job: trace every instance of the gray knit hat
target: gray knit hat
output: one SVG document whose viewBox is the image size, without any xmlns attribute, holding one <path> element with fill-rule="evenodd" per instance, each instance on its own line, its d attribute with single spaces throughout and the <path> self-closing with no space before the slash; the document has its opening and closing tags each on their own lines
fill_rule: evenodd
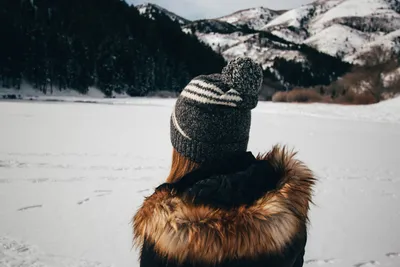
<svg viewBox="0 0 400 267">
<path fill-rule="evenodd" d="M 235 152 L 246 151 L 248 143 L 251 120 L 251 110 L 257 106 L 258 100 L 258 95 L 263 79 L 263 75 L 261 66 L 248 58 L 237 58 L 229 63 L 223 70 L 221 74 L 202 75 L 195 78 L 184 88 L 176 103 L 171 118 L 171 142 L 177 152 L 197 163 L 202 163 L 223 157 Z"/>
</svg>

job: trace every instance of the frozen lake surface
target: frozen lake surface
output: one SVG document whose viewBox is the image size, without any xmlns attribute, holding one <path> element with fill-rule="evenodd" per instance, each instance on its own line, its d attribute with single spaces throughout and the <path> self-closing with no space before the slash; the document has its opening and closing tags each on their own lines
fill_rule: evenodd
<svg viewBox="0 0 400 267">
<path fill-rule="evenodd" d="M 131 217 L 142 201 L 168 174 L 172 149 L 169 140 L 169 117 L 175 100 L 154 99 L 84 100 L 91 103 L 74 103 L 77 99 L 65 98 L 63 102 L 0 102 L 0 266 L 80 267 L 93 266 L 138 266 L 137 253 L 132 247 Z M 254 112 L 249 149 L 255 153 L 268 151 L 275 143 L 285 144 L 299 151 L 298 157 L 307 163 L 319 177 L 314 198 L 316 205 L 312 207 L 305 266 L 352 266 L 356 267 L 379 266 L 400 266 L 400 98 L 374 105 L 357 107 L 316 104 L 311 105 L 260 103 Z"/>
</svg>

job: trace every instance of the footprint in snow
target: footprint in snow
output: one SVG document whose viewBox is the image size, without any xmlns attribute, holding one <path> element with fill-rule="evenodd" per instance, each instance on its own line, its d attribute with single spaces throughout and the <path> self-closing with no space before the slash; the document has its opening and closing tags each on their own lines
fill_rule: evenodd
<svg viewBox="0 0 400 267">
<path fill-rule="evenodd" d="M 91 198 L 86 198 L 82 200 L 77 203 L 79 205 L 85 204 L 84 203 L 89 201 L 90 199 Z"/>
<path fill-rule="evenodd" d="M 19 209 L 17 210 L 19 211 L 23 211 L 36 208 L 40 208 L 43 206 L 41 205 L 35 205 L 31 206 L 23 207 Z"/>
<path fill-rule="evenodd" d="M 42 183 L 47 182 L 50 180 L 47 178 L 40 178 L 36 179 L 30 179 L 29 181 L 33 183 Z"/>
<path fill-rule="evenodd" d="M 356 267 L 370 267 L 379 265 L 381 264 L 377 261 L 373 260 L 371 261 L 360 263 L 358 263 L 352 266 Z"/>
<path fill-rule="evenodd" d="M 315 264 L 319 265 L 332 264 L 338 261 L 336 260 L 338 259 L 333 259 L 333 258 L 331 259 L 313 259 L 305 261 L 305 264 Z"/>
<path fill-rule="evenodd" d="M 376 180 L 383 182 L 393 182 L 393 179 L 389 178 L 379 178 Z"/>
<path fill-rule="evenodd" d="M 400 257 L 400 253 L 392 252 L 391 253 L 387 253 L 386 256 L 390 258 Z"/>
<path fill-rule="evenodd" d="M 101 197 L 110 195 L 112 192 L 112 190 L 96 190 L 92 192 L 96 193 L 95 197 Z M 82 200 L 77 203 L 79 205 L 81 205 L 89 201 L 90 201 L 90 197 L 88 197 Z"/>
<path fill-rule="evenodd" d="M 94 193 L 111 193 L 114 191 L 110 190 L 95 190 Z"/>
<path fill-rule="evenodd" d="M 397 194 L 388 192 L 382 192 L 381 195 L 385 197 L 397 198 Z"/>
<path fill-rule="evenodd" d="M 94 193 L 97 193 L 96 197 L 108 196 L 109 195 L 112 193 L 112 190 L 95 190 Z"/>
<path fill-rule="evenodd" d="M 97 194 L 96 197 L 101 197 L 111 195 L 108 193 L 105 193 L 101 194 Z"/>
<path fill-rule="evenodd" d="M 142 193 L 150 191 L 150 189 L 145 189 L 137 191 L 138 193 Z"/>
</svg>

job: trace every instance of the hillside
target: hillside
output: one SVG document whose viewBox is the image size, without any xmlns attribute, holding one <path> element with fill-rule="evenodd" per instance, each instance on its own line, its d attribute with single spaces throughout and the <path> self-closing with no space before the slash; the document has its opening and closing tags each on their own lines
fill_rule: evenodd
<svg viewBox="0 0 400 267">
<path fill-rule="evenodd" d="M 345 73 L 350 69 L 349 63 L 359 63 L 358 58 L 369 51 L 373 45 L 381 45 L 390 50 L 400 49 L 400 35 L 398 31 L 400 27 L 399 0 L 318 0 L 312 3 L 287 11 L 276 11 L 263 7 L 246 9 L 218 18 L 206 20 L 200 20 L 192 22 L 182 19 L 181 27 L 185 33 L 194 35 L 228 60 L 238 56 L 249 56 L 261 64 L 266 72 L 266 77 L 286 87 L 316 85 L 321 83 L 325 84 L 329 83 Z M 157 12 L 163 12 L 164 8 L 159 8 Z M 290 73 L 284 68 L 290 68 Z M 293 77 L 298 75 L 299 79 Z"/>
<path fill-rule="evenodd" d="M 314 48 L 306 43 L 302 44 L 294 41 L 279 37 L 279 35 L 268 32 L 251 29 L 246 19 L 240 20 L 247 11 L 242 11 L 219 19 L 195 21 L 182 26 L 184 32 L 190 34 L 194 34 L 203 42 L 207 44 L 215 51 L 223 55 L 226 60 L 230 60 L 238 56 L 247 56 L 253 59 L 262 65 L 266 73 L 267 78 L 280 84 L 286 87 L 301 86 L 309 86 L 321 84 L 328 84 L 349 70 L 350 66 L 340 59 L 325 52 Z M 290 69 L 289 73 L 286 68 Z"/>
<path fill-rule="evenodd" d="M 201 21 L 201 25 L 210 24 L 219 24 L 220 27 L 208 27 L 206 31 L 196 21 L 182 26 L 185 32 L 195 34 L 203 42 L 207 44 L 228 60 L 241 55 L 248 56 L 261 63 L 271 79 L 276 80 L 285 85 L 306 85 L 287 83 L 292 77 L 285 77 L 276 67 L 277 61 L 295 64 L 297 69 L 302 65 L 302 72 L 309 71 L 312 79 L 321 66 L 310 63 L 307 54 L 314 49 L 313 55 L 320 55 L 317 61 L 323 64 L 332 66 L 324 81 L 335 79 L 349 69 L 348 65 L 336 63 L 340 61 L 356 64 L 362 63 L 359 59 L 363 54 L 368 53 L 373 46 L 379 45 L 396 52 L 400 50 L 400 2 L 396 0 L 318 0 L 314 2 L 285 12 L 273 11 L 266 8 L 256 8 L 239 11 L 217 19 Z M 308 84 L 317 84 L 315 80 Z M 324 64 L 322 58 L 328 59 Z M 326 54 L 332 57 L 327 57 L 321 54 Z M 332 65 L 328 62 L 337 62 Z"/>
<path fill-rule="evenodd" d="M 356 60 L 355 55 L 366 50 L 375 43 L 379 42 L 389 48 L 394 50 L 399 48 L 398 44 L 391 43 L 389 39 L 384 37 L 394 32 L 400 28 L 400 13 L 399 15 L 400 3 L 398 0 L 318 0 L 312 3 L 289 11 L 270 21 L 262 30 L 270 32 L 287 40 L 310 45 L 323 52 L 335 56 L 337 56 L 349 62 Z"/>
<path fill-rule="evenodd" d="M 184 25 L 190 22 L 190 21 L 184 18 L 179 16 L 174 13 L 167 10 L 155 4 L 149 3 L 145 3 L 147 4 L 137 5 L 136 7 L 141 15 L 144 15 L 150 18 L 154 18 L 153 15 L 156 14 L 163 14 L 169 17 L 172 21 L 177 22 L 181 25 Z"/>
<path fill-rule="evenodd" d="M 267 20 L 262 23 L 258 24 L 258 28 L 264 25 L 282 12 L 261 8 L 242 10 L 231 15 L 216 19 L 200 20 L 187 23 L 181 26 L 183 31 L 189 35 L 195 35 L 199 40 L 208 45 L 215 51 L 221 54 L 227 61 L 239 56 L 247 56 L 253 59 L 262 65 L 265 71 L 266 80 L 269 80 L 269 84 L 274 83 L 280 88 L 298 86 L 311 86 L 321 84 L 328 84 L 344 73 L 349 70 L 349 65 L 334 57 L 324 54 L 313 48 L 306 45 L 294 43 L 267 32 L 254 29 L 255 25 L 254 22 L 258 20 Z M 147 12 L 143 12 L 144 16 L 152 18 L 153 13 L 162 13 L 167 11 L 163 8 L 152 5 L 152 7 L 157 9 L 151 13 Z M 143 6 L 136 7 L 141 10 Z M 164 14 L 169 17 L 169 12 Z"/>
<path fill-rule="evenodd" d="M 240 33 L 245 33 L 241 27 L 245 26 L 250 29 L 265 31 L 292 43 L 303 44 L 313 47 L 319 51 L 352 63 L 357 63 L 357 58 L 375 44 L 382 45 L 391 50 L 400 50 L 400 44 L 398 32 L 400 28 L 400 1 L 396 0 L 318 0 L 312 3 L 282 13 L 270 10 L 266 8 L 259 8 L 240 11 L 215 20 L 231 23 L 237 27 L 236 32 L 224 32 L 222 36 L 220 31 L 212 32 L 197 31 L 196 35 L 203 41 L 228 58 L 233 54 L 245 53 L 260 57 L 259 53 L 255 52 L 253 47 L 246 46 L 245 40 Z M 282 51 L 270 51 L 269 54 L 275 56 L 282 56 Z M 227 47 L 227 39 L 229 44 L 234 44 L 236 48 L 232 46 Z M 292 52 L 288 57 L 292 57 Z M 189 27 L 185 24 L 184 28 Z"/>
<path fill-rule="evenodd" d="M 252 8 L 244 10 L 238 11 L 232 14 L 218 18 L 215 20 L 226 22 L 236 26 L 246 26 L 251 29 L 258 30 L 262 28 L 272 20 L 278 16 L 283 12 L 281 11 L 276 11 L 263 7 L 259 7 L 257 8 Z"/>
<path fill-rule="evenodd" d="M 98 88 L 107 96 L 126 93 L 132 96 L 141 96 L 158 90 L 180 91 L 191 78 L 200 74 L 220 71 L 225 64 L 224 59 L 194 37 L 183 33 L 178 23 L 171 21 L 171 14 L 166 11 L 149 13 L 151 18 L 141 15 L 137 9 L 119 0 L 60 0 L 56 1 L 4 0 L 0 12 L 0 31 L 2 35 L 0 54 L 0 88 L 20 88 L 22 84 L 27 84 L 45 93 L 61 90 L 73 89 L 86 94 L 91 86 Z"/>
</svg>

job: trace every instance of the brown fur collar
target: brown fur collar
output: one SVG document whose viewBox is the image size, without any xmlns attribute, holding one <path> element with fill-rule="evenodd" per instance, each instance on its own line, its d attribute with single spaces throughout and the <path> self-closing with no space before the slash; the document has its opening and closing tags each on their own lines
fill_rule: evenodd
<svg viewBox="0 0 400 267">
<path fill-rule="evenodd" d="M 176 196 L 172 192 L 165 190 L 158 191 L 146 199 L 141 207 L 133 218 L 134 238 L 136 245 L 141 246 L 145 240 L 153 243 L 157 253 L 169 259 L 182 263 L 186 261 L 193 262 L 193 261 L 214 264 L 230 259 L 255 257 L 263 254 L 280 253 L 283 249 L 305 226 L 308 219 L 308 212 L 312 194 L 312 188 L 315 182 L 313 174 L 303 163 L 293 158 L 296 154 L 276 145 L 270 152 L 264 155 L 258 155 L 257 160 L 268 160 L 278 173 L 283 174 L 276 190 L 267 193 L 251 206 L 243 206 L 233 210 L 216 209 L 208 206 L 196 206 Z"/>
</svg>

